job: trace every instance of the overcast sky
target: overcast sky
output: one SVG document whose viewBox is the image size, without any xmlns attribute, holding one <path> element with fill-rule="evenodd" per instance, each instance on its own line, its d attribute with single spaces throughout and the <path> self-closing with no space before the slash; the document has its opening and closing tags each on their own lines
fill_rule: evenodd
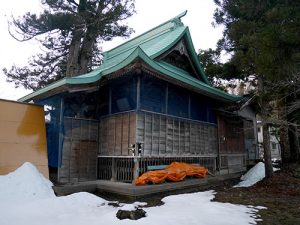
<svg viewBox="0 0 300 225">
<path fill-rule="evenodd" d="M 135 33 L 130 36 L 133 37 L 138 35 L 172 18 L 185 10 L 188 10 L 187 15 L 182 18 L 183 23 L 189 27 L 196 52 L 199 49 L 215 48 L 216 44 L 222 33 L 222 27 L 213 28 L 211 24 L 213 20 L 213 14 L 215 7 L 213 0 L 136 0 L 136 14 L 127 20 L 128 25 L 134 29 Z M 0 10 L 0 69 L 0 98 L 7 99 L 11 99 L 15 100 L 31 92 L 22 88 L 15 88 L 14 85 L 5 81 L 5 76 L 2 71 L 3 66 L 9 68 L 14 64 L 18 66 L 25 65 L 29 57 L 40 51 L 39 47 L 35 41 L 23 42 L 22 43 L 15 40 L 8 34 L 7 27 L 7 21 L 12 15 L 16 17 L 27 12 L 36 12 L 41 10 L 41 5 L 40 0 L 10 0 L 2 3 Z M 119 38 L 114 39 L 114 40 L 104 44 L 103 49 L 108 50 L 126 41 L 125 39 Z"/>
</svg>

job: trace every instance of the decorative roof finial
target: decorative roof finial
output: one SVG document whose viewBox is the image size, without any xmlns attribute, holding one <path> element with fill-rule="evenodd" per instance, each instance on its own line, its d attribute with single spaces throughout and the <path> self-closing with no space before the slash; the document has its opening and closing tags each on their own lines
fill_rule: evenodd
<svg viewBox="0 0 300 225">
<path fill-rule="evenodd" d="M 171 21 L 174 22 L 175 27 L 183 26 L 184 25 L 181 20 L 181 18 L 187 14 L 187 10 L 185 10 L 185 11 L 178 15 L 174 17 Z"/>
</svg>

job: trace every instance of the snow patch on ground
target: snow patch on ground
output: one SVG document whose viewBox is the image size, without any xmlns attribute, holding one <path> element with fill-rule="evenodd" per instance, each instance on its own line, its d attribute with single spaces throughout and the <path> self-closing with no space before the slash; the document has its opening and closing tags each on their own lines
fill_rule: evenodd
<svg viewBox="0 0 300 225">
<path fill-rule="evenodd" d="M 169 196 L 162 199 L 165 204 L 157 207 L 144 208 L 148 216 L 137 221 L 127 220 L 120 220 L 116 218 L 116 214 L 120 207 L 115 207 L 108 205 L 109 202 L 101 198 L 91 194 L 83 192 L 61 197 L 56 197 L 51 189 L 52 184 L 41 175 L 33 165 L 26 163 L 16 171 L 0 178 L 0 224 L 7 225 L 87 225 L 127 224 L 160 225 L 220 225 L 234 225 L 255 224 L 259 220 L 256 216 L 257 209 L 256 207 L 214 202 L 212 200 L 216 192 L 210 191 Z M 132 204 L 121 204 L 121 209 L 132 209 L 147 204 L 140 202 L 136 202 Z"/>
<path fill-rule="evenodd" d="M 253 185 L 264 178 L 265 176 L 265 165 L 263 162 L 259 162 L 245 174 L 241 177 L 241 182 L 238 184 L 233 187 L 248 187 Z M 273 171 L 277 171 L 279 169 L 273 168 Z"/>
<path fill-rule="evenodd" d="M 54 198 L 55 196 L 54 192 L 52 189 L 53 184 L 40 173 L 35 166 L 30 163 L 26 162 L 20 167 L 15 171 L 3 176 L 0 176 L 0 206 L 2 203 L 7 204 L 13 204 L 20 203 L 48 198 Z"/>
<path fill-rule="evenodd" d="M 165 205 L 158 207 L 149 208 L 146 210 L 147 214 L 152 216 L 144 218 L 145 223 L 141 224 L 151 224 L 151 221 L 156 224 L 173 225 L 171 224 L 186 225 L 191 224 L 200 225 L 229 225 L 256 224 L 255 219 L 251 216 L 255 214 L 255 210 L 246 206 L 227 203 L 220 203 L 211 201 L 214 197 L 214 191 L 205 191 L 207 192 L 202 192 L 169 196 L 164 198 Z"/>
<path fill-rule="evenodd" d="M 134 210 L 138 208 L 142 208 L 140 207 L 145 206 L 148 204 L 144 202 L 135 202 L 131 204 L 120 204 L 122 210 Z"/>
</svg>

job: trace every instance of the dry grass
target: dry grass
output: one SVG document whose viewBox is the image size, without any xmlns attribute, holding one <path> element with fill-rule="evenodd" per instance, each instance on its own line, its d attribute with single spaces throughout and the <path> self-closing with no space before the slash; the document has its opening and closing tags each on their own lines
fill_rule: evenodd
<svg viewBox="0 0 300 225">
<path fill-rule="evenodd" d="M 268 209 L 258 211 L 260 212 L 258 213 L 263 221 L 257 223 L 259 224 L 270 225 L 300 225 L 300 164 L 294 164 L 277 172 L 273 178 L 262 180 L 252 187 L 246 188 L 231 188 L 219 191 L 216 196 L 215 201 L 258 206 L 264 206 Z"/>
</svg>

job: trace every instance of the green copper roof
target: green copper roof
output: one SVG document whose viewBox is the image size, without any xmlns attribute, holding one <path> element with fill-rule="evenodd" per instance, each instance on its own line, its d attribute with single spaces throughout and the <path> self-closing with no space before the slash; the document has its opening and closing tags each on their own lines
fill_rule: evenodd
<svg viewBox="0 0 300 225">
<path fill-rule="evenodd" d="M 180 20 L 180 18 L 186 14 L 186 11 L 170 20 L 122 44 L 102 54 L 104 55 L 103 63 L 100 67 L 89 73 L 74 77 L 67 77 L 59 81 L 53 83 L 26 96 L 18 100 L 21 101 L 28 101 L 55 89 L 68 85 L 72 85 L 87 84 L 97 82 L 103 77 L 119 70 L 125 67 L 138 58 L 155 70 L 173 79 L 175 79 L 210 95 L 229 101 L 235 101 L 239 99 L 235 96 L 230 95 L 215 88 L 210 85 L 203 71 L 199 62 L 193 45 L 188 27 L 184 26 Z M 193 77 L 185 71 L 160 60 L 156 60 L 156 58 L 166 52 L 175 45 L 182 37 L 185 40 L 190 57 L 194 66 L 200 75 L 201 75 L 202 81 L 199 80 Z"/>
</svg>

